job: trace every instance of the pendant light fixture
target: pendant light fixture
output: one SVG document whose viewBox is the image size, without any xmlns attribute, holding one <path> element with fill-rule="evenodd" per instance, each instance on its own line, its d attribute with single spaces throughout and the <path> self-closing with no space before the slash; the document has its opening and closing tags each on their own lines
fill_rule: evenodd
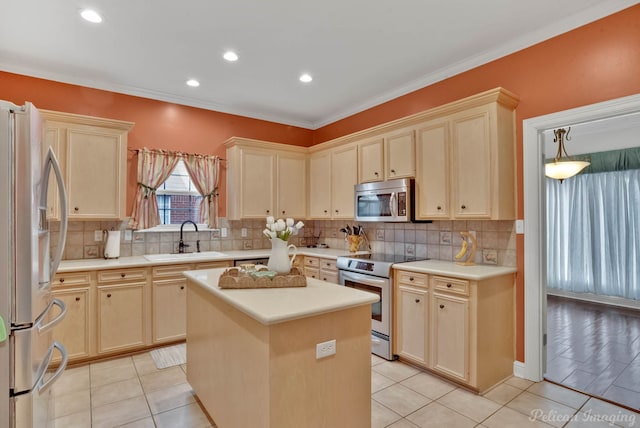
<svg viewBox="0 0 640 428">
<path fill-rule="evenodd" d="M 587 161 L 580 161 L 570 160 L 569 155 L 568 155 L 564 146 L 564 140 L 569 141 L 570 139 L 569 135 L 571 127 L 567 128 L 561 128 L 553 130 L 555 137 L 553 141 L 558 143 L 558 151 L 553 161 L 545 164 L 545 176 L 562 181 L 567 178 L 573 177 L 591 164 Z M 563 159 L 563 153 L 565 157 Z"/>
</svg>

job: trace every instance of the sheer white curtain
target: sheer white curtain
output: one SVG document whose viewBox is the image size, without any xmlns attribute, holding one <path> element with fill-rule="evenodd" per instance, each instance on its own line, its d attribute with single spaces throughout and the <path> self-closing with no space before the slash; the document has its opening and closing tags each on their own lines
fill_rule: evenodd
<svg viewBox="0 0 640 428">
<path fill-rule="evenodd" d="M 547 179 L 547 284 L 549 288 L 581 293 L 589 293 L 640 300 L 640 169 L 577 175 L 561 183 L 557 180 Z"/>
</svg>

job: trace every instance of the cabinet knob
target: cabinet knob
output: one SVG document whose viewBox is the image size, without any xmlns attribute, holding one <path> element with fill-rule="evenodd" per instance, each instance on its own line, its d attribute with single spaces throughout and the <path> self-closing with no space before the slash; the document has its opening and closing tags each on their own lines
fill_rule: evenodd
<svg viewBox="0 0 640 428">
<path fill-rule="evenodd" d="M 269 214 L 270 212 L 270 210 L 266 210 L 266 213 Z"/>
<path fill-rule="evenodd" d="M 442 304 L 439 305 L 440 309 L 443 309 L 445 306 Z"/>
<path fill-rule="evenodd" d="M 324 210 L 325 215 L 328 211 L 329 210 Z"/>
<path fill-rule="evenodd" d="M 282 210 L 282 214 L 284 215 L 286 213 L 285 210 Z"/>
<path fill-rule="evenodd" d="M 79 211 L 79 207 L 74 207 L 74 211 L 77 212 Z"/>
<path fill-rule="evenodd" d="M 108 295 L 107 293 L 107 298 L 110 298 L 111 297 L 111 293 L 109 293 Z"/>
<path fill-rule="evenodd" d="M 80 297 L 76 297 L 75 300 L 76 302 L 80 301 Z"/>
<path fill-rule="evenodd" d="M 416 304 L 417 303 L 420 303 L 420 299 L 415 299 Z"/>
<path fill-rule="evenodd" d="M 374 172 L 374 174 L 376 177 L 380 175 L 379 174 L 378 172 Z"/>
<path fill-rule="evenodd" d="M 441 210 L 442 209 L 441 206 L 437 206 L 437 210 Z"/>
<path fill-rule="evenodd" d="M 179 289 L 183 290 L 185 288 L 184 285 L 179 287 L 181 288 Z"/>
<path fill-rule="evenodd" d="M 126 274 L 125 273 L 121 273 L 121 278 L 125 278 Z"/>
<path fill-rule="evenodd" d="M 451 283 L 447 283 L 446 286 L 447 288 L 451 288 L 452 286 L 452 284 Z"/>
<path fill-rule="evenodd" d="M 64 278 L 60 278 L 59 282 L 62 283 L 64 283 L 65 279 Z"/>
<path fill-rule="evenodd" d="M 409 281 L 414 281 L 414 277 L 412 276 L 410 276 L 409 279 Z"/>
<path fill-rule="evenodd" d="M 390 172 L 394 174 L 396 173 L 395 169 L 391 169 Z"/>
<path fill-rule="evenodd" d="M 466 205 L 462 205 L 461 208 L 462 209 L 466 209 Z"/>
<path fill-rule="evenodd" d="M 325 280 L 323 281 L 327 281 L 327 278 L 325 277 L 321 279 Z"/>
<path fill-rule="evenodd" d="M 334 211 L 337 213 L 340 211 L 337 209 Z"/>
</svg>

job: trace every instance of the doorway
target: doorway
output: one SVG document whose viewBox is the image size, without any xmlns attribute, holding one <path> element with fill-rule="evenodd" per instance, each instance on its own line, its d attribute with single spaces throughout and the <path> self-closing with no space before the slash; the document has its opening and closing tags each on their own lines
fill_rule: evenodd
<svg viewBox="0 0 640 428">
<path fill-rule="evenodd" d="M 525 361 L 517 373 L 528 379 L 541 382 L 546 370 L 546 313 L 547 296 L 546 291 L 546 219 L 544 164 L 545 152 L 543 133 L 547 130 L 573 124 L 599 121 L 640 112 L 640 94 L 525 120 L 523 124 L 523 165 L 524 187 L 524 243 L 525 348 Z"/>
</svg>

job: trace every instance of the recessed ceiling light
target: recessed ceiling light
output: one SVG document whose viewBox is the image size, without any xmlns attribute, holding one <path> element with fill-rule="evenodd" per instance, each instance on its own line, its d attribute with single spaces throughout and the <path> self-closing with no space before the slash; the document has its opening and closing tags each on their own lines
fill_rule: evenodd
<svg viewBox="0 0 640 428">
<path fill-rule="evenodd" d="M 82 18 L 90 22 L 94 23 L 98 23 L 102 22 L 102 17 L 95 11 L 90 9 L 86 9 L 81 11 L 81 14 Z"/>
<path fill-rule="evenodd" d="M 299 79 L 301 82 L 308 83 L 312 81 L 313 79 L 311 75 L 304 73 L 306 74 L 302 74 Z"/>
<path fill-rule="evenodd" d="M 186 81 L 186 83 L 187 85 L 193 87 L 198 87 L 200 84 L 201 83 L 197 80 L 193 79 L 190 79 Z"/>
<path fill-rule="evenodd" d="M 235 52 L 231 51 L 228 51 L 224 53 L 223 58 L 228 61 L 233 62 L 238 60 L 238 56 Z"/>
</svg>

